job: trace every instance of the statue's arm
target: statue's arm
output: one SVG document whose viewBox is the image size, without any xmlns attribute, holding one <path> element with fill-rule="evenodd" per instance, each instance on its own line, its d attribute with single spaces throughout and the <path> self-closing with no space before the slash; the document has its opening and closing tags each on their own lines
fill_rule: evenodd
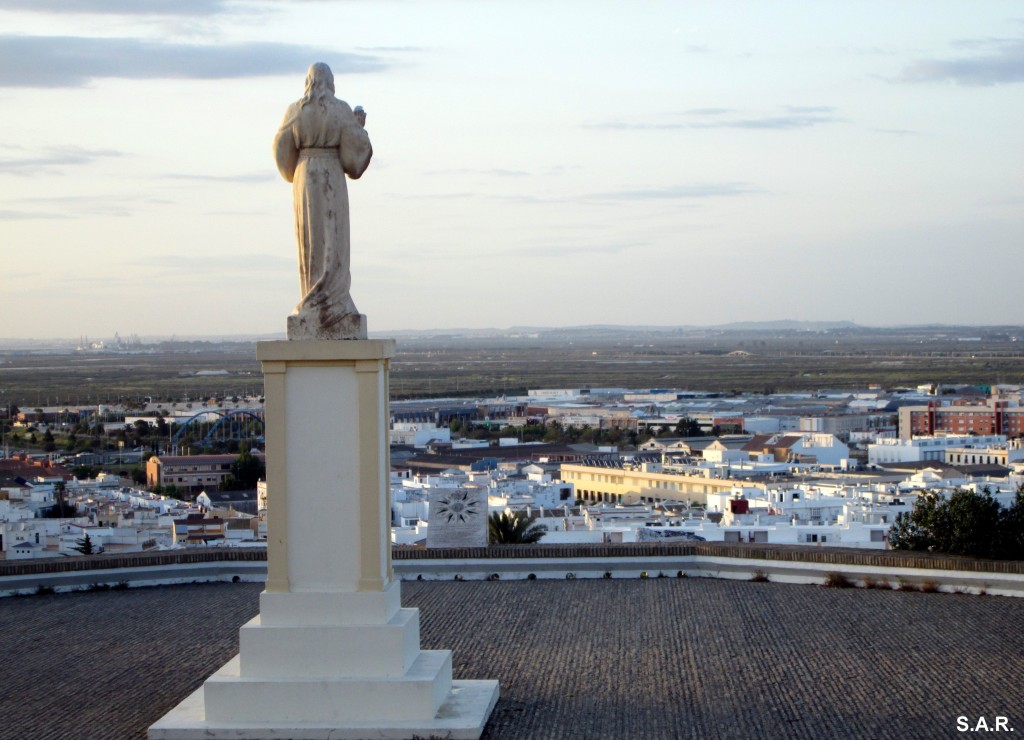
<svg viewBox="0 0 1024 740">
<path fill-rule="evenodd" d="M 341 158 L 344 171 L 351 179 L 358 179 L 368 167 L 372 154 L 372 149 L 368 135 L 360 121 L 345 103 L 342 118 L 342 129 Z M 360 118 L 365 122 L 365 112 Z"/>
<path fill-rule="evenodd" d="M 274 138 L 273 147 L 276 165 L 283 178 L 292 183 L 298 160 L 299 149 L 292 132 L 292 126 L 297 112 L 294 105 L 286 112 L 285 119 Z"/>
</svg>

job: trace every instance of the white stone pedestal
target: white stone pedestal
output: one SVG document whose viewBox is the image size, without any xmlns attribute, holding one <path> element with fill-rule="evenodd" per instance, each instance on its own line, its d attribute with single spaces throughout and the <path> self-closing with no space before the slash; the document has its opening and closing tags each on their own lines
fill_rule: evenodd
<svg viewBox="0 0 1024 740">
<path fill-rule="evenodd" d="M 203 686 L 149 729 L 149 738 L 478 738 L 498 698 L 497 681 L 453 681 L 450 651 L 420 650 L 418 610 L 400 607 L 400 583 L 393 580 L 390 558 L 390 510 L 388 502 L 388 371 L 395 344 L 389 340 L 259 342 L 257 353 L 265 373 L 268 482 L 268 582 L 260 601 L 260 614 L 240 629 L 240 654 L 209 678 Z"/>
</svg>

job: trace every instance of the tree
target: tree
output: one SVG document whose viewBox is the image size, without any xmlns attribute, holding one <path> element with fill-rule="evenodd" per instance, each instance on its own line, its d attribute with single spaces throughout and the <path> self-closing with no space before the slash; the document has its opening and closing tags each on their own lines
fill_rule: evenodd
<svg viewBox="0 0 1024 740">
<path fill-rule="evenodd" d="M 698 422 L 694 418 L 686 417 L 680 419 L 677 423 L 674 431 L 675 435 L 683 437 L 690 437 L 703 436 L 703 433 Z"/>
<path fill-rule="evenodd" d="M 980 493 L 964 489 L 956 489 L 947 499 L 932 490 L 919 495 L 912 512 L 899 514 L 889 533 L 889 543 L 892 548 L 984 557 L 1001 557 L 1001 524 L 1002 517 L 998 503 L 987 490 Z"/>
<path fill-rule="evenodd" d="M 71 472 L 74 477 L 79 480 L 94 478 L 101 472 L 101 468 L 96 466 L 82 465 L 77 465 L 71 468 Z"/>
<path fill-rule="evenodd" d="M 84 537 L 76 541 L 76 545 L 72 549 L 84 555 L 91 555 L 96 553 L 93 543 L 88 533 L 86 533 Z"/>
<path fill-rule="evenodd" d="M 168 484 L 164 486 L 156 485 L 151 489 L 154 494 L 162 495 L 170 498 L 174 498 L 180 500 L 186 500 L 185 492 L 180 489 L 176 484 Z"/>
<path fill-rule="evenodd" d="M 896 550 L 927 551 L 931 543 L 929 533 L 924 527 L 924 523 L 928 518 L 923 512 L 925 506 L 934 506 L 934 501 L 926 501 L 925 497 L 930 493 L 926 493 L 919 496 L 914 508 L 911 512 L 902 512 L 898 514 L 893 525 L 889 528 L 887 536 L 890 547 Z"/>
<path fill-rule="evenodd" d="M 67 501 L 65 497 L 66 489 L 66 484 L 62 481 L 58 481 L 53 487 L 55 498 L 55 504 L 43 513 L 43 518 L 69 518 L 77 515 L 77 508 L 74 504 Z"/>
<path fill-rule="evenodd" d="M 1024 560 L 1024 483 L 1017 489 L 1014 501 L 1011 505 L 1000 512 L 998 540 L 997 545 L 1000 557 L 1017 560 Z"/>
<path fill-rule="evenodd" d="M 232 473 L 223 483 L 221 487 L 224 490 L 248 490 L 255 489 L 257 482 L 265 477 L 266 471 L 264 463 L 247 450 L 241 453 L 231 467 Z"/>
<path fill-rule="evenodd" d="M 530 544 L 539 542 L 547 531 L 547 526 L 529 520 L 514 513 L 503 512 L 490 514 L 488 521 L 489 544 Z"/>
<path fill-rule="evenodd" d="M 134 435 L 135 445 L 141 445 L 144 439 L 151 434 L 151 428 L 148 422 L 142 419 L 138 419 L 133 424 L 132 431 Z"/>
<path fill-rule="evenodd" d="M 549 423 L 543 439 L 546 442 L 552 443 L 561 441 L 563 432 L 562 424 L 556 420 Z"/>
</svg>

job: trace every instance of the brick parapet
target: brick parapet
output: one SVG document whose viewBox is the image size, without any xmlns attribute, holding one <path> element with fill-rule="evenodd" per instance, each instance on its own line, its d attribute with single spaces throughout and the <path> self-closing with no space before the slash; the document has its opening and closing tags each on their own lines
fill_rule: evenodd
<svg viewBox="0 0 1024 740">
<path fill-rule="evenodd" d="M 555 559 L 705 557 L 820 564 L 1018 574 L 1024 574 L 1024 561 L 1000 561 L 914 552 L 724 543 L 663 542 L 659 543 L 558 544 L 504 545 L 474 548 L 449 548 L 427 549 L 412 547 L 394 547 L 393 556 L 395 561 L 430 560 Z M 59 559 L 22 560 L 0 562 L 0 577 L 111 569 L 224 562 L 257 562 L 266 560 L 265 549 L 183 550 L 162 552 L 68 557 Z"/>
</svg>

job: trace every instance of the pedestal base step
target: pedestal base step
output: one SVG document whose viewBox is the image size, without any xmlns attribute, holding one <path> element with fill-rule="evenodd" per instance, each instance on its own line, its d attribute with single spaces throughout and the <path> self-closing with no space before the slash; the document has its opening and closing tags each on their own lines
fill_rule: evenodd
<svg viewBox="0 0 1024 740">
<path fill-rule="evenodd" d="M 318 723 L 214 723 L 205 721 L 204 691 L 201 687 L 149 729 L 148 738 L 152 740 L 277 740 L 285 738 L 296 740 L 361 740 L 370 738 L 384 740 L 408 740 L 412 738 L 444 737 L 454 740 L 478 740 L 499 696 L 498 682 L 493 680 L 466 680 L 453 682 L 451 689 L 432 721 L 387 722 L 379 721 L 362 723 L 354 722 L 328 726 Z"/>
</svg>

